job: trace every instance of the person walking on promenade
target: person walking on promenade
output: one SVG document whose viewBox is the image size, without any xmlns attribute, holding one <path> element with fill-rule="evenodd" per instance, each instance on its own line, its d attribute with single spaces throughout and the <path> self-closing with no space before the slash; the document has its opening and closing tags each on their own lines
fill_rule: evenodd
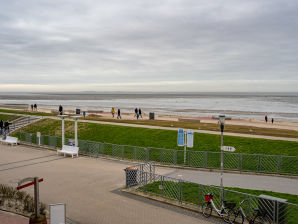
<svg viewBox="0 0 298 224">
<path fill-rule="evenodd" d="M 140 107 L 138 111 L 139 111 L 139 115 L 142 119 L 142 112 Z"/>
<path fill-rule="evenodd" d="M 121 112 L 119 108 L 118 107 L 117 115 L 118 113 L 117 118 L 117 119 L 121 119 Z"/>
<path fill-rule="evenodd" d="M 8 134 L 9 136 L 9 130 L 10 132 L 9 128 L 9 124 L 8 121 L 5 121 L 4 126 L 4 130 L 7 136 Z"/>
<path fill-rule="evenodd" d="M 62 105 L 59 105 L 59 109 L 58 109 L 59 111 L 59 115 L 62 115 L 63 113 L 63 109 Z"/>
<path fill-rule="evenodd" d="M 271 119 L 272 125 L 274 122 L 274 118 Z"/>
<path fill-rule="evenodd" d="M 37 104 L 34 104 L 34 110 L 37 111 Z"/>
<path fill-rule="evenodd" d="M 265 115 L 265 120 L 267 124 L 268 121 L 268 117 L 269 116 Z"/>
<path fill-rule="evenodd" d="M 0 135 L 2 135 L 3 131 L 3 120 L 0 120 Z"/>
<path fill-rule="evenodd" d="M 115 112 L 115 110 L 113 106 L 111 110 L 112 118 L 114 118 Z"/>
<path fill-rule="evenodd" d="M 138 113 L 138 109 L 136 107 L 135 109 L 135 113 L 134 117 L 137 117 Z"/>
</svg>

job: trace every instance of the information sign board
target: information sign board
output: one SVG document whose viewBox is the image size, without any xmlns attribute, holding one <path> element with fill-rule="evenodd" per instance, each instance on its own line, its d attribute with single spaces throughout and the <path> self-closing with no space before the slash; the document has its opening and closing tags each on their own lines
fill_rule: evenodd
<svg viewBox="0 0 298 224">
<path fill-rule="evenodd" d="M 184 146 L 184 130 L 182 129 L 178 129 L 178 146 Z"/>
<path fill-rule="evenodd" d="M 194 134 L 192 130 L 188 130 L 187 133 L 187 147 L 192 148 L 193 148 L 193 146 Z"/>
<path fill-rule="evenodd" d="M 50 224 L 65 224 L 66 222 L 66 205 L 64 204 L 52 204 L 48 207 L 50 207 Z"/>
</svg>

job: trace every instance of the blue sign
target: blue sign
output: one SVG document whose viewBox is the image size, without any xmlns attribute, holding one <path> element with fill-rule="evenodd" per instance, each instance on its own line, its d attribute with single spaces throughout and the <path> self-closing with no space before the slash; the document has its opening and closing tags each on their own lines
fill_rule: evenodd
<svg viewBox="0 0 298 224">
<path fill-rule="evenodd" d="M 184 130 L 182 129 L 178 129 L 178 146 L 184 146 Z"/>
</svg>

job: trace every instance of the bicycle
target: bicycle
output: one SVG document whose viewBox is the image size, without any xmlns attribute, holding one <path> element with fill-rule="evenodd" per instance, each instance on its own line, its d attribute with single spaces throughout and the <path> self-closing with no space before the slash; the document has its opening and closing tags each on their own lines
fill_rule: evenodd
<svg viewBox="0 0 298 224">
<path fill-rule="evenodd" d="M 205 201 L 202 205 L 202 210 L 203 216 L 207 218 L 211 216 L 213 210 L 213 208 L 216 212 L 225 222 L 230 223 L 228 211 L 229 210 L 233 209 L 236 205 L 236 203 L 231 202 L 229 203 L 225 201 L 223 201 L 223 204 L 222 204 L 220 209 L 217 208 L 213 201 L 213 195 L 209 193 L 210 194 L 205 195 Z"/>
<path fill-rule="evenodd" d="M 235 210 L 233 209 L 228 212 L 229 214 L 229 220 L 232 224 L 236 222 L 237 220 L 237 223 L 244 223 L 245 218 L 247 220 L 249 224 L 271 224 L 270 219 L 267 212 L 258 208 L 254 208 L 254 214 L 253 218 L 247 217 L 243 210 L 241 205 L 243 204 L 244 200 L 242 200 L 239 204 L 239 208 Z"/>
</svg>

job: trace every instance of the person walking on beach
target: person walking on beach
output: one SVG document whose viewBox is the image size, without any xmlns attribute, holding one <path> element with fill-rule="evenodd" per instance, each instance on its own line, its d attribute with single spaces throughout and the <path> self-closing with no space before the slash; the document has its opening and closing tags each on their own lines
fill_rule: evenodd
<svg viewBox="0 0 298 224">
<path fill-rule="evenodd" d="M 272 125 L 274 122 L 274 118 L 271 119 Z"/>
<path fill-rule="evenodd" d="M 135 113 L 134 117 L 137 117 L 138 113 L 138 109 L 136 107 L 135 109 Z"/>
<path fill-rule="evenodd" d="M 269 116 L 265 115 L 265 120 L 267 124 L 268 121 L 268 117 Z"/>
<path fill-rule="evenodd" d="M 117 118 L 117 119 L 121 119 L 121 112 L 119 108 L 118 107 L 117 115 L 118 113 Z"/>
<path fill-rule="evenodd" d="M 112 106 L 111 115 L 112 113 L 112 118 L 114 118 L 115 112 L 114 106 L 113 108 Z"/>
<path fill-rule="evenodd" d="M 139 115 L 142 119 L 142 112 L 140 107 L 138 111 L 139 111 Z"/>
<path fill-rule="evenodd" d="M 32 103 L 31 105 L 31 111 L 32 109 L 32 112 L 34 107 Z"/>
<path fill-rule="evenodd" d="M 37 110 L 37 104 L 34 104 L 34 108 L 36 112 Z"/>
</svg>

